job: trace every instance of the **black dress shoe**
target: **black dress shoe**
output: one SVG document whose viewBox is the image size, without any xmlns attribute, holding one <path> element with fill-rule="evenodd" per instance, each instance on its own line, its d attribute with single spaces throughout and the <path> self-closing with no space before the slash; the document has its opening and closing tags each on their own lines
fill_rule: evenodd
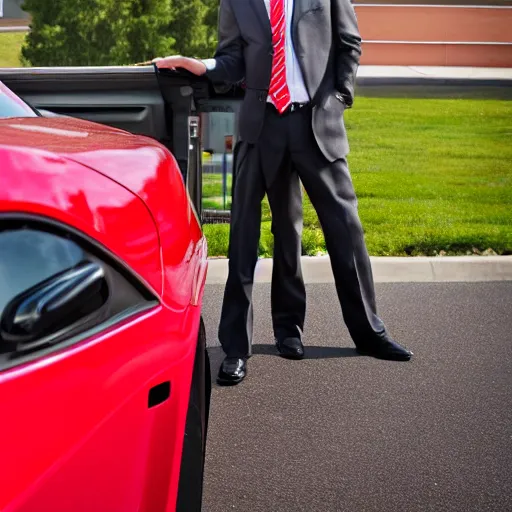
<svg viewBox="0 0 512 512">
<path fill-rule="evenodd" d="M 245 378 L 247 370 L 246 367 L 246 359 L 242 358 L 234 358 L 226 357 L 223 362 L 219 370 L 217 381 L 218 385 L 235 385 L 241 382 Z"/>
<path fill-rule="evenodd" d="M 304 355 L 304 348 L 300 338 L 296 337 L 286 337 L 288 338 L 276 339 L 276 346 L 278 351 L 281 356 L 288 359 L 292 359 L 296 360 L 303 359 Z"/>
<path fill-rule="evenodd" d="M 356 349 L 360 354 L 374 357 L 380 359 L 396 361 L 406 361 L 410 360 L 413 354 L 412 352 L 406 349 L 395 341 L 386 333 L 377 337 L 376 340 L 368 343 L 356 343 Z"/>
</svg>

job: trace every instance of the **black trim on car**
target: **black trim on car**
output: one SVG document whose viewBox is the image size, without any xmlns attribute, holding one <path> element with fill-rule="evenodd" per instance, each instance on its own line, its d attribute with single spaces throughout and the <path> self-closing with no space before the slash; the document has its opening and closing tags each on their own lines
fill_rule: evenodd
<svg viewBox="0 0 512 512">
<path fill-rule="evenodd" d="M 198 336 L 187 416 L 185 428 L 185 434 L 181 460 L 176 512 L 201 512 L 202 504 L 204 469 L 206 447 L 211 391 L 210 364 L 208 353 L 206 347 L 206 334 L 203 320 L 201 317 Z"/>
</svg>

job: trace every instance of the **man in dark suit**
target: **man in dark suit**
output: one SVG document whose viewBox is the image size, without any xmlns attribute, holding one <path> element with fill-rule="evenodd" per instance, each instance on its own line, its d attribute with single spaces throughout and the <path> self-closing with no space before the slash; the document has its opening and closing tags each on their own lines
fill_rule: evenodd
<svg viewBox="0 0 512 512">
<path fill-rule="evenodd" d="M 240 139 L 235 150 L 232 216 L 229 253 L 229 270 L 218 336 L 226 354 L 217 379 L 220 384 L 236 384 L 246 376 L 246 360 L 251 355 L 253 274 L 257 260 L 261 215 L 261 202 L 266 191 L 272 212 L 272 227 L 275 239 L 272 296 L 272 317 L 277 349 L 284 358 L 300 359 L 305 355 L 301 339 L 305 312 L 305 293 L 300 264 L 300 242 L 302 230 L 300 178 L 314 206 L 323 229 L 344 319 L 358 351 L 378 358 L 406 361 L 413 355 L 390 337 L 376 311 L 374 286 L 370 263 L 357 210 L 357 201 L 346 160 L 349 148 L 343 118 L 344 110 L 352 106 L 354 95 L 354 83 L 361 53 L 361 42 L 354 10 L 349 0 L 221 0 L 219 18 L 219 43 L 214 59 L 200 60 L 179 56 L 156 59 L 157 67 L 186 69 L 198 75 L 206 74 L 213 82 L 245 83 L 245 94 L 239 118 Z"/>
</svg>

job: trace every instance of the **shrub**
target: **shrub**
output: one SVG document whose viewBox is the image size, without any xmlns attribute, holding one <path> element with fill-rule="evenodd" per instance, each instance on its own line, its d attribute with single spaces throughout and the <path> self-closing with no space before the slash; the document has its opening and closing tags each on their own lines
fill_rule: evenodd
<svg viewBox="0 0 512 512">
<path fill-rule="evenodd" d="M 100 65 L 122 65 L 148 60 L 156 56 L 172 53 L 175 42 L 169 31 L 169 26 L 172 20 L 172 10 L 170 0 L 79 0 L 25 0 L 23 8 L 32 15 L 31 30 L 22 49 L 22 58 L 25 64 L 36 66 L 77 66 Z"/>
</svg>

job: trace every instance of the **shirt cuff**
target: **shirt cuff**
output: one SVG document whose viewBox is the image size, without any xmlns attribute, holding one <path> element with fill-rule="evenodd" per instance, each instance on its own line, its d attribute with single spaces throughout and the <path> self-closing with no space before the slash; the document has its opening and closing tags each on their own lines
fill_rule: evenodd
<svg viewBox="0 0 512 512">
<path fill-rule="evenodd" d="M 202 59 L 202 62 L 205 64 L 207 71 L 213 71 L 216 67 L 216 59 L 212 58 L 210 59 Z"/>
</svg>

